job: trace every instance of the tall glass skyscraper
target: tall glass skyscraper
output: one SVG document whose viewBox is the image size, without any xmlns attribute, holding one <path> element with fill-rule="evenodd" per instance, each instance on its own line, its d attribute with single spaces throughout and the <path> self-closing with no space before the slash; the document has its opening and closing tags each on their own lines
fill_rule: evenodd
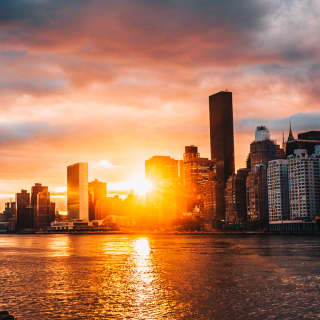
<svg viewBox="0 0 320 320">
<path fill-rule="evenodd" d="M 68 216 L 70 220 L 76 219 L 87 220 L 89 219 L 88 198 L 88 163 L 77 163 L 67 167 L 67 200 Z"/>
</svg>

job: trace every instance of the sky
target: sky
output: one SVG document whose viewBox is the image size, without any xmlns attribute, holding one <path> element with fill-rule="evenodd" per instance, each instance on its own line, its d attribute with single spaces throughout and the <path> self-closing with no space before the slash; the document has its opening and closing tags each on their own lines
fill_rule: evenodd
<svg viewBox="0 0 320 320">
<path fill-rule="evenodd" d="M 43 182 L 53 192 L 64 190 L 66 183 L 66 165 L 85 160 L 89 163 L 89 177 L 107 181 L 109 190 L 118 188 L 126 181 L 143 177 L 145 160 L 154 155 L 169 155 L 177 159 L 182 159 L 185 145 L 196 144 L 202 156 L 209 157 L 209 129 L 208 96 L 225 89 L 233 92 L 236 168 L 244 167 L 256 125 L 267 125 L 271 132 L 271 137 L 281 143 L 283 130 L 287 134 L 290 118 L 295 132 L 320 128 L 320 49 L 318 33 L 320 29 L 320 4 L 318 0 L 67 0 L 0 0 L 0 206 L 22 188 L 28 189 L 36 182 Z"/>
</svg>

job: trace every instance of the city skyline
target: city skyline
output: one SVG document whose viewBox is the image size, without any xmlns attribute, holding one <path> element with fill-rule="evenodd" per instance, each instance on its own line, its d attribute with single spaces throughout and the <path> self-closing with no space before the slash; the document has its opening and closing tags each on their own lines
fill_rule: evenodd
<svg viewBox="0 0 320 320">
<path fill-rule="evenodd" d="M 191 2 L 126 1 L 122 4 L 112 1 L 81 2 L 72 0 L 67 3 L 45 1 L 41 2 L 23 1 L 16 7 L 13 1 L 1 2 L 0 63 L 3 71 L 0 81 L 0 91 L 2 99 L 0 130 L 1 166 L 0 199 L 3 204 L 18 190 L 39 181 L 52 187 L 53 193 L 65 186 L 64 167 L 79 161 L 89 162 L 90 179 L 98 178 L 109 183 L 109 190 L 123 188 L 144 173 L 143 162 L 155 154 L 166 155 L 179 159 L 185 145 L 196 144 L 204 157 L 210 156 L 207 99 L 212 93 L 227 89 L 233 92 L 234 102 L 236 168 L 242 168 L 247 154 L 252 132 L 257 125 L 266 125 L 279 143 L 291 115 L 295 132 L 319 128 L 319 94 L 316 86 L 319 70 L 317 66 L 319 55 L 316 42 L 310 35 L 318 30 L 319 5 L 316 0 L 303 4 L 299 2 L 269 1 L 267 5 L 262 2 L 248 0 L 230 4 L 212 1 L 199 4 Z M 169 17 L 170 24 L 162 24 Z"/>
<path fill-rule="evenodd" d="M 147 192 L 151 191 L 152 185 L 145 172 L 139 175 L 132 176 L 131 180 L 112 183 L 113 182 L 105 181 L 98 177 L 93 175 L 89 176 L 90 173 L 90 163 L 82 162 L 88 164 L 88 182 L 92 182 L 98 179 L 103 182 L 108 183 L 108 192 L 108 196 L 119 196 L 122 198 L 126 197 L 133 192 L 138 196 L 144 196 Z M 51 198 L 55 201 L 58 210 L 63 214 L 67 214 L 67 176 L 65 176 L 65 185 L 58 187 L 50 187 Z M 13 201 L 18 190 L 29 189 L 32 187 L 19 185 L 17 190 L 16 190 L 11 194 L 0 194 L 0 211 L 2 206 L 4 208 L 6 203 Z M 288 123 L 288 132 L 282 131 L 282 139 L 288 140 L 286 134 L 290 137 L 292 133 L 292 125 L 291 120 Z M 108 160 L 101 160 L 98 164 L 105 169 L 111 169 L 113 166 Z M 152 155 L 152 158 L 162 157 L 165 158 L 170 157 L 170 155 L 158 155 Z M 178 162 L 183 160 L 183 154 L 178 156 L 178 159 L 171 159 Z M 247 160 L 236 168 L 236 171 L 244 167 Z M 276 143 L 279 142 L 272 138 L 267 128 L 269 140 L 270 139 Z M 258 125 L 256 129 L 264 128 L 266 127 Z M 145 160 L 143 170 L 144 172 L 147 161 Z M 91 163 L 91 164 L 92 165 L 97 167 L 97 162 Z M 294 131 L 297 138 L 301 135 Z M 252 132 L 252 140 L 254 136 L 254 132 Z M 66 167 L 72 166 L 74 164 L 71 164 Z M 210 118 L 209 120 L 209 128 L 210 126 Z M 228 91 L 225 92 L 233 94 Z M 110 191 L 109 188 L 110 184 L 111 186 Z M 249 145 L 249 151 L 250 149 L 250 143 Z M 247 159 L 248 154 L 246 156 Z M 111 187 L 115 186 L 115 188 Z"/>
</svg>

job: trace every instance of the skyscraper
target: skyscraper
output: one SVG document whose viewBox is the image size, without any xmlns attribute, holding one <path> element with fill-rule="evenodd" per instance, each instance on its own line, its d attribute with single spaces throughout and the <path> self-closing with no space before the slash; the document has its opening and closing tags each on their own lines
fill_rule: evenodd
<svg viewBox="0 0 320 320">
<path fill-rule="evenodd" d="M 202 158 L 198 152 L 198 148 L 195 146 L 186 146 L 184 155 L 183 172 L 184 172 L 183 179 L 186 190 L 187 198 L 191 206 L 198 206 L 200 211 L 198 214 L 208 222 L 212 222 L 213 217 L 216 204 L 215 197 L 215 186 L 214 182 L 215 176 L 215 162 L 206 158 Z"/>
<path fill-rule="evenodd" d="M 51 202 L 50 201 L 50 193 L 46 190 L 39 192 L 37 196 L 37 218 L 38 228 L 45 228 L 49 226 L 51 222 L 53 222 L 55 218 L 55 204 Z"/>
<path fill-rule="evenodd" d="M 315 147 L 315 154 L 309 156 L 306 149 L 298 149 L 294 151 L 294 155 L 289 155 L 288 158 L 289 192 L 290 206 L 290 220 L 298 220 L 311 221 L 319 214 L 320 206 L 320 145 Z"/>
<path fill-rule="evenodd" d="M 34 218 L 34 213 L 33 209 L 30 205 L 30 193 L 27 192 L 27 190 L 21 190 L 21 193 L 17 193 L 16 195 L 17 215 L 17 229 L 33 228 L 35 227 Z"/>
<path fill-rule="evenodd" d="M 210 96 L 209 101 L 210 127 L 211 158 L 216 164 L 216 186 L 215 190 L 216 196 L 216 222 L 225 219 L 225 199 L 224 195 L 226 183 L 229 176 L 233 174 L 235 169 L 234 158 L 234 143 L 233 120 L 232 92 L 222 91 Z"/>
<path fill-rule="evenodd" d="M 281 159 L 285 158 L 285 154 L 283 149 L 272 140 L 270 138 L 270 134 L 268 129 L 264 126 L 257 126 L 255 134 L 255 140 L 250 145 L 250 152 L 249 156 L 250 160 L 250 167 L 252 168 L 256 165 L 262 164 L 267 166 L 269 161 L 276 159 Z"/>
<path fill-rule="evenodd" d="M 268 192 L 269 214 L 269 221 L 280 221 L 289 219 L 289 196 L 288 173 L 288 160 L 284 159 L 277 159 L 269 162 L 267 171 L 268 181 Z"/>
<path fill-rule="evenodd" d="M 267 174 L 267 167 L 261 163 L 260 165 L 255 165 L 248 174 L 246 181 L 247 205 L 247 221 L 251 227 L 259 228 L 263 228 L 267 227 L 269 219 L 268 214 L 268 197 Z"/>
<path fill-rule="evenodd" d="M 67 167 L 67 203 L 68 213 L 69 219 L 75 219 L 88 220 L 89 216 L 88 204 L 88 163 L 77 163 Z"/>
<path fill-rule="evenodd" d="M 35 229 L 36 228 L 40 228 L 40 223 L 41 224 L 41 226 L 44 226 L 42 222 L 39 221 L 38 199 L 38 194 L 40 194 L 42 192 L 48 193 L 48 186 L 44 186 L 40 183 L 35 183 L 31 190 L 31 205 L 33 208 L 34 214 L 33 212 L 34 218 Z M 43 216 L 41 219 L 43 220 Z"/>
<path fill-rule="evenodd" d="M 102 211 L 97 209 L 102 206 L 103 202 L 106 198 L 107 194 L 107 184 L 96 179 L 88 184 L 89 188 L 89 219 L 92 220 L 99 220 L 102 218 L 99 213 Z"/>
<path fill-rule="evenodd" d="M 246 197 L 246 182 L 249 171 L 249 169 L 245 168 L 240 168 L 235 175 L 235 173 L 229 177 L 226 186 L 225 194 L 226 210 L 226 222 L 233 225 L 241 223 L 242 224 L 246 223 L 247 210 Z"/>
</svg>

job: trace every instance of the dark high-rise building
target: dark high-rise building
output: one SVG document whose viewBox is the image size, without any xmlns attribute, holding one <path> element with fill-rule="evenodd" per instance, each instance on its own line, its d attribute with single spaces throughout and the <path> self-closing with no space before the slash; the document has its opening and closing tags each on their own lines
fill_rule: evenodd
<svg viewBox="0 0 320 320">
<path fill-rule="evenodd" d="M 270 140 L 270 134 L 268 129 L 264 126 L 257 126 L 255 134 L 255 141 L 250 144 L 250 152 L 249 156 L 250 162 L 250 169 L 257 165 L 262 164 L 267 166 L 269 161 L 276 159 L 281 159 L 285 158 L 285 154 L 283 149 L 281 149 L 279 145 L 277 145 L 274 141 Z"/>
<path fill-rule="evenodd" d="M 44 192 L 48 193 L 48 187 L 46 186 L 44 186 L 40 183 L 36 183 L 34 184 L 36 185 L 32 186 L 31 193 L 31 206 L 33 207 L 34 211 L 34 219 L 35 227 L 38 229 L 40 226 L 39 216 L 38 203 L 38 195 L 39 193 Z"/>
<path fill-rule="evenodd" d="M 207 223 L 212 222 L 216 206 L 215 193 L 215 162 L 206 158 L 202 158 L 198 152 L 198 148 L 195 146 L 186 146 L 185 148 L 183 168 L 183 179 L 186 191 L 187 198 L 190 203 L 188 210 L 191 210 L 196 205 L 199 209 L 199 214 Z"/>
<path fill-rule="evenodd" d="M 99 220 L 103 218 L 99 213 L 102 210 L 98 210 L 98 207 L 101 207 L 107 195 L 107 184 L 96 179 L 95 180 L 91 182 L 90 181 L 88 185 L 89 195 L 89 220 Z"/>
<path fill-rule="evenodd" d="M 6 219 L 6 221 L 9 221 L 9 219 L 16 218 L 16 203 L 14 202 L 8 202 L 6 203 L 5 204 L 5 208 L 4 212 Z"/>
<path fill-rule="evenodd" d="M 27 190 L 21 190 L 21 193 L 17 193 L 16 196 L 16 201 L 17 209 L 22 208 L 24 208 L 30 206 L 30 193 L 27 192 Z"/>
<path fill-rule="evenodd" d="M 264 228 L 268 226 L 269 219 L 268 210 L 268 196 L 267 173 L 267 166 L 262 164 L 260 165 L 255 165 L 248 174 L 246 182 L 247 204 L 247 221 L 252 227 L 259 228 Z"/>
<path fill-rule="evenodd" d="M 41 229 L 50 226 L 50 223 L 54 221 L 55 217 L 55 204 L 50 201 L 50 194 L 45 188 L 45 190 L 38 193 L 37 196 L 37 208 L 36 206 L 37 213 L 36 218 L 37 216 L 37 227 Z"/>
<path fill-rule="evenodd" d="M 222 91 L 210 96 L 209 99 L 210 127 L 211 155 L 211 159 L 216 163 L 216 186 L 215 190 L 216 196 L 216 215 L 215 219 L 217 222 L 223 220 L 225 217 L 225 199 L 224 195 L 227 179 L 233 174 L 235 169 L 234 158 L 234 143 L 233 120 L 232 92 Z"/>
<path fill-rule="evenodd" d="M 16 195 L 17 213 L 17 230 L 21 229 L 34 228 L 34 213 L 33 209 L 30 205 L 30 193 L 27 192 L 27 190 L 21 190 L 21 193 L 17 193 Z"/>
<path fill-rule="evenodd" d="M 249 171 L 250 170 L 246 168 L 242 168 L 237 171 L 237 173 L 230 176 L 227 182 L 225 194 L 226 208 L 226 220 L 228 224 L 245 224 L 246 222 L 247 211 L 246 194 L 246 181 Z"/>
<path fill-rule="evenodd" d="M 292 131 L 291 124 L 288 139 L 286 145 L 286 156 L 293 155 L 295 150 L 299 149 L 303 149 L 307 150 L 308 155 L 310 156 L 315 153 L 315 146 L 320 144 L 320 131 L 311 131 L 305 132 L 298 134 L 298 138 L 296 140 L 294 137 Z"/>
</svg>

